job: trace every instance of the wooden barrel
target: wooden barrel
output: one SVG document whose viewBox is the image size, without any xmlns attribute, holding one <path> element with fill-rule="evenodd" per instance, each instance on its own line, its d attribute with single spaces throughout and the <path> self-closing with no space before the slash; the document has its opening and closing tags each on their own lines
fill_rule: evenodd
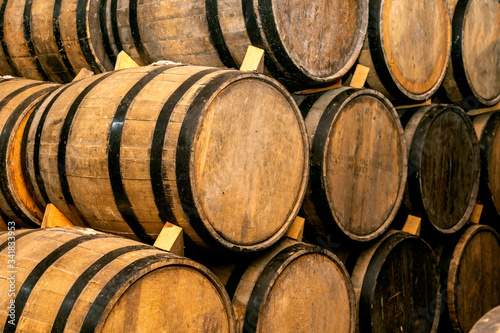
<svg viewBox="0 0 500 333">
<path fill-rule="evenodd" d="M 70 82 L 82 68 L 86 68 L 98 73 L 113 69 L 114 64 L 110 62 L 105 52 L 100 29 L 100 19 L 98 13 L 102 1 L 82 0 L 0 0 L 0 74 L 7 75 L 21 76 L 32 79 L 61 82 Z"/>
<path fill-rule="evenodd" d="M 469 219 L 475 205 L 479 188 L 480 164 L 480 156 L 479 145 L 472 122 L 464 111 L 458 107 L 450 105 L 431 105 L 423 107 L 401 110 L 401 120 L 405 129 L 409 155 L 407 190 L 405 196 L 405 205 L 411 214 L 421 217 L 429 222 L 434 228 L 443 233 L 452 233 L 462 228 Z"/>
<path fill-rule="evenodd" d="M 500 218 L 500 112 L 497 112 L 481 115 L 474 118 L 473 123 L 480 142 L 481 160 L 481 181 L 479 195 L 480 202 L 485 206 L 485 211 L 492 219 L 496 219 Z"/>
<path fill-rule="evenodd" d="M 310 165 L 311 173 L 309 186 L 303 206 L 303 210 L 309 225 L 319 234 L 336 236 L 343 234 L 356 241 L 369 241 L 381 235 L 391 224 L 402 202 L 406 182 L 407 166 L 406 144 L 403 130 L 396 112 L 389 101 L 376 91 L 367 89 L 340 88 L 323 94 L 316 94 L 306 97 L 297 95 L 296 99 L 305 119 L 311 150 Z"/>
<path fill-rule="evenodd" d="M 29 117 L 34 111 L 37 104 L 48 94 L 60 85 L 43 82 L 21 79 L 0 79 L 0 190 L 0 215 L 5 222 L 14 221 L 24 227 L 35 227 L 41 224 L 43 213 L 43 206 L 36 202 L 26 174 L 24 153 L 22 149 L 22 140 Z"/>
<path fill-rule="evenodd" d="M 491 106 L 500 102 L 500 10 L 497 0 L 448 0 L 453 17 L 452 24 L 452 36 L 453 44 L 451 54 L 451 62 L 443 86 L 447 96 L 452 102 L 460 103 L 467 108 L 476 108 L 482 105 Z"/>
<path fill-rule="evenodd" d="M 444 302 L 443 327 L 450 324 L 454 331 L 462 333 L 469 332 L 475 323 L 487 312 L 494 307 L 500 305 L 500 238 L 498 233 L 490 227 L 482 225 L 475 225 L 466 229 L 458 241 L 445 243 L 440 260 L 440 267 L 442 279 L 446 286 L 446 293 L 443 297 Z"/>
<path fill-rule="evenodd" d="M 166 221 L 180 225 L 191 240 L 199 245 L 221 250 L 243 252 L 260 250 L 273 244 L 286 232 L 300 208 L 305 193 L 308 174 L 308 147 L 305 126 L 298 109 L 292 98 L 281 85 L 266 76 L 254 73 L 204 67 L 171 65 L 142 67 L 99 75 L 67 85 L 56 91 L 44 102 L 33 120 L 26 144 L 29 174 L 40 200 L 52 203 L 71 219 L 99 230 L 151 242 L 158 235 Z"/>
<path fill-rule="evenodd" d="M 0 299 L 0 328 L 4 332 L 195 332 L 235 332 L 234 314 L 230 300 L 221 283 L 207 268 L 191 260 L 134 241 L 99 233 L 89 229 L 72 231 L 67 229 L 57 228 L 17 232 L 14 238 L 4 231 L 0 235 L 0 288 L 5 291 L 5 296 Z M 8 269 L 9 254 L 15 248 L 15 269 Z M 11 303 L 14 309 L 10 312 Z"/>
<path fill-rule="evenodd" d="M 496 333 L 500 332 L 500 305 L 490 311 L 481 318 L 473 327 L 470 333 L 492 333 L 492 332 Z"/>
<path fill-rule="evenodd" d="M 352 280 L 357 299 L 359 310 L 359 332 L 383 333 L 388 332 L 435 332 L 439 321 L 441 297 L 437 267 L 437 260 L 431 248 L 425 241 L 418 237 L 404 232 L 397 232 L 391 231 L 381 240 L 361 253 L 355 264 L 352 275 Z"/>
<path fill-rule="evenodd" d="M 210 267 L 226 286 L 232 300 L 235 311 L 238 332 L 304 332 L 317 333 L 321 332 L 354 333 L 356 316 L 354 293 L 348 273 L 339 259 L 330 252 L 319 247 L 294 241 L 290 239 L 285 239 L 250 263 L 220 267 Z"/>
<path fill-rule="evenodd" d="M 369 5 L 370 14 L 367 37 L 359 59 L 359 63 L 371 69 L 367 81 L 370 87 L 382 92 L 393 99 L 401 101 L 406 100 L 413 100 L 418 101 L 430 98 L 440 86 L 445 76 L 449 60 L 451 47 L 451 25 L 449 11 L 446 0 L 426 0 L 418 1 L 396 0 L 389 1 L 381 0 L 370 0 Z"/>
<path fill-rule="evenodd" d="M 360 52 L 366 32 L 368 19 L 368 0 L 317 0 L 306 2 L 298 0 L 270 0 L 258 4 L 251 1 L 231 0 L 227 1 L 213 0 L 171 1 L 154 0 L 145 2 L 108 0 L 106 6 L 106 17 L 101 28 L 106 33 L 109 52 L 115 54 L 123 49 L 143 66 L 159 60 L 167 60 L 198 65 L 223 66 L 230 68 L 240 68 L 248 46 L 253 45 L 265 50 L 265 65 L 270 74 L 292 89 L 297 89 L 320 84 L 326 84 L 339 78 L 353 66 Z"/>
</svg>

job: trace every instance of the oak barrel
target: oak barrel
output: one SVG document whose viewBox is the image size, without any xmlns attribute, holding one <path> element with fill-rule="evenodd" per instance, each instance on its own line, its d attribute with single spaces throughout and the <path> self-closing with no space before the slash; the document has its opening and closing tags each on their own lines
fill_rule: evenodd
<svg viewBox="0 0 500 333">
<path fill-rule="evenodd" d="M 103 5 L 101 0 L 0 0 L 0 74 L 7 75 L 21 76 L 32 79 L 60 82 L 70 82 L 83 67 L 99 73 L 114 69 L 114 65 L 106 55 L 100 28 L 99 8 Z"/>
<path fill-rule="evenodd" d="M 473 123 L 480 142 L 481 162 L 481 181 L 479 195 L 480 202 L 485 206 L 485 211 L 492 219 L 496 219 L 499 227 L 498 220 L 500 217 L 500 111 L 481 115 L 474 118 Z"/>
<path fill-rule="evenodd" d="M 363 251 L 357 260 L 351 275 L 359 309 L 359 332 L 383 333 L 390 332 L 435 332 L 439 321 L 441 298 L 437 266 L 437 260 L 433 251 L 424 240 L 416 236 L 403 232 L 391 231 L 380 240 L 369 248 Z"/>
<path fill-rule="evenodd" d="M 377 90 L 398 101 L 409 100 L 418 101 L 428 99 L 437 91 L 444 79 L 450 56 L 451 46 L 451 26 L 449 10 L 446 0 L 424 0 L 418 1 L 396 0 L 387 1 L 383 0 L 370 0 L 369 5 L 370 14 L 367 37 L 359 59 L 359 63 L 371 69 L 367 81 L 370 87 Z"/>
<path fill-rule="evenodd" d="M 309 224 L 318 234 L 335 236 L 344 235 L 356 241 L 369 241 L 381 235 L 391 224 L 402 202 L 406 182 L 407 166 L 406 144 L 403 130 L 397 114 L 392 105 L 383 95 L 373 90 L 365 89 L 341 88 L 324 93 L 295 97 L 305 119 L 311 150 L 310 164 L 311 170 L 310 182 L 303 206 L 303 210 Z"/>
<path fill-rule="evenodd" d="M 292 98 L 280 84 L 264 75 L 217 68 L 171 65 L 142 67 L 99 75 L 67 85 L 56 91 L 44 102 L 32 122 L 27 142 L 28 171 L 36 193 L 43 202 L 51 202 L 70 219 L 103 231 L 150 242 L 156 238 L 166 221 L 180 225 L 195 244 L 219 250 L 245 252 L 261 250 L 276 242 L 287 230 L 299 210 L 305 193 L 308 174 L 308 148 L 305 126 L 298 109 Z"/>
<path fill-rule="evenodd" d="M 217 0 L 168 1 L 156 0 L 142 2 L 135 0 L 129 1 L 107 0 L 106 5 L 106 17 L 101 28 L 105 32 L 109 53 L 114 54 L 123 50 L 132 56 L 139 64 L 146 65 L 159 60 L 167 60 L 198 65 L 223 66 L 230 68 L 240 68 L 248 46 L 252 45 L 265 50 L 265 65 L 269 73 L 292 89 L 297 89 L 332 82 L 347 72 L 354 64 L 361 50 L 366 33 L 368 18 L 368 0 L 315 0 L 306 2 L 297 0 L 271 0 L 262 2 L 234 0 L 225 1 Z"/>
<path fill-rule="evenodd" d="M 285 239 L 259 257 L 250 262 L 226 266 L 209 266 L 225 285 L 232 300 L 235 311 L 238 332 L 302 332 L 317 333 L 321 332 L 354 333 L 356 319 L 356 312 L 353 287 L 348 274 L 344 266 L 334 254 L 319 247 L 287 239 Z"/>
<path fill-rule="evenodd" d="M 500 7 L 497 0 L 448 0 L 453 17 L 452 22 L 452 36 L 453 42 L 451 54 L 451 62 L 443 86 L 447 96 L 452 102 L 460 103 L 467 108 L 476 108 L 481 105 L 490 106 L 497 104 L 500 100 Z"/>
<path fill-rule="evenodd" d="M 489 226 L 481 225 L 472 225 L 455 242 L 445 242 L 440 259 L 441 278 L 446 288 L 446 293 L 443 297 L 444 302 L 443 325 L 451 325 L 454 331 L 461 333 L 469 332 L 475 323 L 487 312 L 494 307 L 500 305 L 500 238 L 498 233 Z"/>
<path fill-rule="evenodd" d="M 0 300 L 0 328 L 4 332 L 201 332 L 235 332 L 234 314 L 230 300 L 221 283 L 207 268 L 191 260 L 134 241 L 96 232 L 90 229 L 76 230 L 56 228 L 24 231 L 18 231 L 14 238 L 4 231 L 0 235 L 0 287 L 6 294 Z M 15 248 L 15 268 L 9 269 L 9 250 Z M 8 307 L 16 309 L 12 313 Z"/>
<path fill-rule="evenodd" d="M 473 327 L 469 333 L 496 333 L 500 332 L 500 305 L 490 311 L 481 318 Z"/>
<path fill-rule="evenodd" d="M 405 196 L 405 205 L 409 212 L 422 218 L 431 224 L 438 231 L 444 233 L 453 233 L 462 228 L 469 219 L 475 206 L 479 188 L 480 176 L 480 154 L 479 145 L 472 122 L 464 111 L 460 107 L 449 105 L 432 105 L 423 107 L 401 110 L 401 120 L 405 128 L 405 132 L 409 153 L 407 190 Z"/>
<path fill-rule="evenodd" d="M 41 224 L 43 213 L 43 206 L 36 202 L 33 192 L 26 174 L 24 152 L 22 148 L 22 141 L 29 117 L 36 109 L 36 105 L 48 94 L 56 89 L 60 85 L 51 83 L 22 79 L 0 78 L 0 200 L 0 215 L 5 222 L 14 221 L 20 226 L 27 227 L 36 227 Z"/>
</svg>

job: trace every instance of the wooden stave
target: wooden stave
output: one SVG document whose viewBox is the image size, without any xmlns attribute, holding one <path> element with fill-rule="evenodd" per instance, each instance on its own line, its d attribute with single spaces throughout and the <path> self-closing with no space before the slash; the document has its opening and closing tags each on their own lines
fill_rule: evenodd
<svg viewBox="0 0 500 333">
<path fill-rule="evenodd" d="M 64 96 L 65 90 L 76 90 L 71 86 L 78 85 L 82 86 L 87 83 L 81 84 L 77 82 L 62 87 L 41 104 L 41 110 L 35 115 L 25 144 L 27 147 L 28 165 L 27 169 L 38 200 L 45 204 L 51 201 L 59 207 L 64 214 L 71 216 L 74 223 L 82 226 L 86 226 L 86 221 L 80 221 L 69 211 L 66 205 L 51 199 L 60 195 L 55 193 L 48 201 L 43 199 L 43 195 L 41 195 L 40 185 L 44 186 L 48 183 L 45 174 L 41 175 L 41 182 L 37 182 L 37 177 L 34 171 L 33 157 L 35 144 L 35 133 L 40 132 L 43 134 L 47 132 L 47 128 L 44 120 L 40 121 L 47 112 L 50 113 L 51 103 L 61 103 L 59 96 Z M 266 240 L 255 245 L 247 246 L 233 244 L 225 245 L 229 243 L 222 238 L 223 246 L 211 239 L 207 239 L 207 235 L 203 226 L 194 228 L 186 221 L 177 222 L 184 228 L 186 233 L 194 242 L 203 247 L 210 247 L 225 252 L 229 251 L 242 252 L 249 252 L 261 250 L 268 247 L 277 241 L 288 228 L 300 208 L 300 204 L 305 191 L 308 168 L 305 168 L 300 192 L 297 197 L 297 202 L 292 212 L 277 234 Z M 261 75 L 234 71 L 226 71 L 235 78 L 224 83 L 224 87 L 228 85 L 232 82 L 240 79 L 253 78 L 269 83 L 276 89 L 284 94 L 283 97 L 288 100 L 294 105 L 292 99 L 280 85 L 269 79 Z M 224 75 L 223 70 L 208 69 L 201 67 L 196 71 L 201 71 L 210 72 L 205 80 L 207 82 L 218 75 Z M 305 127 L 302 122 L 297 107 L 296 114 L 300 129 L 305 133 Z M 91 80 L 101 80 L 102 77 L 110 74 L 106 74 L 88 79 Z M 198 214 L 191 208 L 187 207 L 191 216 Z M 304 133 L 303 138 L 305 148 L 308 145 Z M 304 149 L 304 159 L 308 160 L 308 153 Z M 143 67 L 142 69 L 133 69 L 130 71 L 146 71 Z M 156 227 L 160 231 L 163 226 L 163 222 Z M 172 66 L 178 68 L 186 68 L 173 65 Z M 120 233 L 117 231 L 109 231 L 113 233 Z M 217 236 L 217 241 L 223 237 Z M 222 87 L 216 91 L 222 90 Z M 152 68 L 160 68 L 153 66 Z M 198 207 L 198 203 L 194 204 Z"/>
<path fill-rule="evenodd" d="M 34 199 L 25 172 L 21 144 L 15 138 L 20 138 L 24 130 L 23 125 L 38 103 L 48 94 L 57 88 L 59 84 L 54 84 L 23 79 L 3 80 L 4 91 L 9 92 L 1 102 L 0 112 L 12 112 L 2 117 L 2 138 L 0 142 L 1 163 L 3 170 L 0 184 L 0 208 L 4 222 L 13 221 L 23 227 L 33 228 L 41 224 L 43 212 L 43 206 L 38 205 Z M 13 154 L 19 154 L 20 163 L 15 163 Z M 19 191 L 24 192 L 30 197 L 23 200 Z"/>
<path fill-rule="evenodd" d="M 64 331 L 75 332 L 89 330 L 101 332 L 121 299 L 137 282 L 144 280 L 145 276 L 161 269 L 183 267 L 196 272 L 212 287 L 225 311 L 223 316 L 227 318 L 228 332 L 235 332 L 234 312 L 229 298 L 223 286 L 213 273 L 195 261 L 130 240 L 97 232 L 91 229 L 76 228 L 72 230 L 60 228 L 51 228 L 47 229 L 25 230 L 15 232 L 16 251 L 22 251 L 22 246 L 38 248 L 42 252 L 47 250 L 39 242 L 50 248 L 53 241 L 63 244 L 43 258 L 32 258 L 40 255 L 27 251 L 27 255 L 17 255 L 17 261 L 32 261 L 39 275 L 31 276 L 35 273 L 23 270 L 23 279 L 17 272 L 16 285 L 16 326 L 4 324 L 5 332 L 15 331 L 17 326 L 25 326 L 26 331 L 40 330 L 40 332 L 51 331 Z M 37 305 L 44 297 L 50 297 L 45 301 L 49 302 L 55 298 L 49 293 L 44 295 L 45 287 L 36 288 L 38 280 L 49 279 L 46 275 L 58 270 L 67 275 L 73 275 L 72 284 L 65 286 L 66 292 L 59 295 L 59 305 L 44 311 L 37 310 Z M 71 251 L 84 251 L 91 252 L 90 258 L 80 256 L 79 265 L 72 269 L 66 267 L 56 268 L 58 260 L 74 260 L 71 256 Z M 11 234 L 3 231 L 0 236 L 5 240 L 0 245 L 1 250 L 7 259 L 7 246 L 10 240 Z M 28 317 L 34 311 L 36 315 L 47 316 L 43 318 L 24 318 L 28 309 Z M 38 294 L 36 302 L 29 303 L 31 293 Z M 82 307 L 79 302 L 89 303 L 82 308 L 89 312 L 80 313 Z M 27 290 L 19 290 L 22 286 L 33 285 Z M 35 327 L 30 326 L 29 320 L 35 320 Z M 97 261 L 92 261 L 92 256 L 100 255 Z M 8 319 L 5 312 L 0 312 L 0 316 Z M 49 264 L 41 265 L 51 257 Z M 31 281 L 25 278 L 30 272 Z M 95 242 L 94 247 L 85 244 Z M 80 270 L 83 274 L 74 275 Z M 101 310 L 96 314 L 95 309 Z M 94 301 L 88 300 L 95 297 Z"/>
<path fill-rule="evenodd" d="M 498 332 L 500 329 L 500 323 L 497 321 L 500 316 L 500 307 L 496 307 L 483 316 L 474 326 L 470 332 L 471 333 L 483 333 Z"/>
<path fill-rule="evenodd" d="M 421 193 L 420 169 L 422 150 L 425 140 L 425 135 L 432 124 L 433 119 L 430 119 L 429 114 L 434 116 L 449 109 L 454 111 L 461 116 L 465 123 L 471 139 L 474 153 L 473 157 L 475 168 L 474 166 L 473 186 L 470 197 L 469 203 L 461 219 L 453 227 L 446 229 L 440 228 L 431 222 L 432 226 L 441 233 L 446 233 L 450 234 L 459 231 L 468 221 L 473 211 L 478 193 L 480 176 L 479 145 L 472 123 L 469 118 L 459 106 L 447 105 L 431 104 L 433 105 L 399 110 L 400 118 L 404 128 L 408 147 L 409 161 L 409 171 L 406 191 L 404 201 L 406 210 L 411 213 L 416 214 L 426 220 L 429 220 L 423 203 L 423 199 Z M 411 155 L 418 156 L 417 164 L 411 164 L 417 170 L 410 175 Z M 422 120 L 426 126 L 422 126 Z"/>
<path fill-rule="evenodd" d="M 311 225 L 315 231 L 311 234 L 328 234 L 340 240 L 365 242 L 373 240 L 383 234 L 390 226 L 396 215 L 403 200 L 406 183 L 407 164 L 405 135 L 393 106 L 382 94 L 374 90 L 368 89 L 357 89 L 348 87 L 344 87 L 327 92 L 326 94 L 318 93 L 305 98 L 299 95 L 294 95 L 308 127 L 308 134 L 310 138 L 311 160 L 311 174 L 305 199 L 303 204 L 302 211 L 306 216 L 308 225 Z M 336 110 L 335 114 L 331 121 L 332 124 L 345 105 L 359 96 L 367 95 L 379 99 L 387 108 L 392 114 L 400 132 L 399 136 L 401 143 L 401 151 L 403 158 L 401 180 L 397 198 L 391 213 L 376 231 L 367 236 L 356 235 L 340 224 L 338 223 L 331 223 L 327 224 L 323 221 L 336 221 L 329 207 L 328 200 L 325 190 L 327 185 L 324 175 L 317 169 L 315 173 L 314 163 L 324 163 L 319 161 L 314 162 L 314 146 L 313 142 L 316 142 L 316 129 L 323 119 L 313 120 L 309 123 L 307 118 L 309 110 L 317 104 L 324 101 L 327 94 L 330 103 L 337 101 L 334 107 Z M 322 184 L 312 189 L 312 179 L 317 178 L 316 184 Z M 328 140 L 329 133 L 322 133 L 327 135 L 320 140 Z M 326 150 L 321 156 L 323 161 Z M 306 233 L 310 234 L 311 230 Z M 321 99 L 323 95 L 323 101 Z"/>
</svg>

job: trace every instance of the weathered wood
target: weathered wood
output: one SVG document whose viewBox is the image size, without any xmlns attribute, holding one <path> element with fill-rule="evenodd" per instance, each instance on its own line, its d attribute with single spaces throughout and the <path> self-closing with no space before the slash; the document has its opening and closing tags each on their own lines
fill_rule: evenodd
<svg viewBox="0 0 500 333">
<path fill-rule="evenodd" d="M 476 108 L 482 105 L 491 106 L 500 102 L 500 7 L 497 0 L 448 0 L 452 14 L 452 36 L 453 44 L 451 54 L 451 62 L 443 86 L 448 98 L 455 103 L 460 103 L 467 109 Z"/>
<path fill-rule="evenodd" d="M 458 107 L 449 105 L 432 105 L 419 108 L 401 110 L 401 120 L 405 128 L 406 140 L 409 152 L 407 189 L 405 196 L 405 206 L 411 214 L 421 217 L 425 223 L 430 223 L 434 228 L 443 233 L 454 233 L 463 227 L 469 220 L 475 206 L 479 187 L 480 162 L 479 153 L 479 144 L 472 123 L 463 110 Z"/>
<path fill-rule="evenodd" d="M 50 96 L 42 105 L 30 128 L 28 139 L 28 171 L 39 200 L 52 203 L 71 219 L 99 230 L 153 243 L 167 221 L 182 227 L 186 235 L 198 245 L 224 251 L 244 252 L 261 250 L 274 243 L 284 235 L 298 213 L 307 186 L 308 168 L 308 149 L 305 125 L 299 111 L 292 98 L 279 83 L 261 74 L 205 67 L 171 65 L 133 68 L 100 75 L 65 86 Z"/>
<path fill-rule="evenodd" d="M 5 296 L 0 299 L 0 329 L 4 332 L 140 332 L 235 332 L 234 314 L 230 300 L 222 285 L 210 271 L 194 261 L 130 240 L 94 232 L 88 229 L 72 230 L 56 228 L 31 231 L 18 231 L 16 237 L 16 265 L 15 296 L 11 298 Z M 0 234 L 0 264 L 0 290 L 9 290 L 8 270 L 7 232 Z M 7 312 L 11 299 L 15 299 L 15 319 L 12 326 Z"/>
<path fill-rule="evenodd" d="M 240 68 L 249 44 L 265 50 L 265 65 L 268 72 L 294 90 L 302 90 L 312 86 L 327 84 L 342 76 L 353 66 L 362 47 L 368 20 L 368 0 L 316 0 L 307 2 L 296 0 L 291 1 L 273 0 L 264 3 L 236 0 L 223 1 L 217 0 L 169 1 L 155 0 L 137 4 L 137 1 L 107 1 L 106 9 L 107 15 L 102 31 L 106 31 L 107 41 L 115 52 L 124 50 L 142 66 L 160 60 L 168 60 L 197 65 L 224 66 L 231 68 Z"/>
<path fill-rule="evenodd" d="M 371 247 L 363 251 L 356 262 L 352 275 L 352 279 L 359 309 L 359 332 L 383 333 L 390 332 L 435 332 L 439 319 L 441 298 L 437 267 L 437 260 L 432 250 L 426 242 L 416 236 L 403 232 L 397 232 L 391 231 Z"/>
<path fill-rule="evenodd" d="M 393 99 L 421 101 L 430 98 L 440 86 L 445 76 L 451 49 L 451 25 L 449 12 L 446 0 L 426 0 L 418 1 L 396 0 L 387 1 L 381 0 L 372 0 L 369 5 L 370 15 L 367 37 L 359 59 L 359 63 L 371 69 L 368 79 L 368 85 L 372 88 L 382 92 Z"/>
<path fill-rule="evenodd" d="M 221 267 L 211 267 L 225 285 L 230 295 L 235 309 L 238 332 L 305 332 L 318 333 L 323 332 L 354 333 L 356 317 L 354 294 L 349 276 L 345 268 L 338 258 L 330 252 L 319 247 L 286 239 L 249 264 L 230 265 Z"/>
<path fill-rule="evenodd" d="M 393 220 L 403 199 L 407 170 L 406 144 L 403 131 L 396 112 L 389 101 L 379 93 L 373 90 L 344 87 L 340 89 L 306 97 L 301 96 L 296 98 L 305 119 L 311 148 L 311 177 L 303 208 L 308 225 L 312 227 L 315 233 L 337 237 L 343 234 L 356 241 L 369 241 L 381 235 L 389 226 Z"/>
<path fill-rule="evenodd" d="M 491 310 L 480 319 L 473 327 L 469 333 L 500 333 L 500 306 L 499 306 Z"/>
<path fill-rule="evenodd" d="M 294 93 L 294 94 L 299 95 L 307 95 L 316 93 L 323 92 L 339 88 L 343 87 L 342 86 L 342 78 L 339 78 L 331 85 L 325 87 L 315 88 L 308 89 L 295 92 Z"/>
<path fill-rule="evenodd" d="M 70 82 L 82 68 L 88 68 L 97 74 L 112 69 L 113 65 L 106 54 L 102 38 L 99 13 L 101 1 L 61 0 L 1 0 L 0 5 L 0 59 L 0 74 L 9 74 L 34 79 L 61 82 Z"/>
<path fill-rule="evenodd" d="M 497 221 L 500 216 L 500 111 L 475 117 L 473 121 L 477 135 L 480 141 L 481 167 L 481 183 L 479 193 L 479 198 L 484 206 L 485 212 Z"/>
<path fill-rule="evenodd" d="M 48 204 L 45 209 L 45 210 L 41 226 L 42 228 L 55 227 L 59 227 L 73 229 L 74 225 L 71 221 L 52 204 Z"/>
<path fill-rule="evenodd" d="M 25 157 L 23 147 L 23 140 L 27 124 L 36 112 L 36 105 L 48 94 L 60 85 L 36 81 L 21 79 L 0 80 L 0 128 L 1 132 L 0 141 L 0 209 L 5 220 L 17 222 L 22 227 L 36 227 L 40 225 L 43 215 L 44 207 L 35 201 L 33 191 L 26 176 Z"/>
<path fill-rule="evenodd" d="M 440 260 L 440 271 L 446 286 L 445 306 L 442 319 L 443 325 L 450 323 L 454 331 L 461 333 L 469 332 L 475 323 L 487 312 L 494 307 L 500 305 L 500 287 L 498 283 L 500 279 L 500 238 L 497 232 L 490 227 L 482 225 L 473 225 L 466 229 L 457 242 L 447 242 L 442 252 Z"/>
</svg>

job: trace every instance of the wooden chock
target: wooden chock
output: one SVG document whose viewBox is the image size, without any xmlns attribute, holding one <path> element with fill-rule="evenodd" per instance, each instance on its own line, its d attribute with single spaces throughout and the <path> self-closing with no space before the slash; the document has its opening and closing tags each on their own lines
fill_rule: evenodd
<svg viewBox="0 0 500 333">
<path fill-rule="evenodd" d="M 117 59 L 115 65 L 115 70 L 117 70 L 129 68 L 139 67 L 139 66 L 126 52 L 122 51 L 118 54 Z"/>
<path fill-rule="evenodd" d="M 48 204 L 46 207 L 41 226 L 41 228 L 54 227 L 60 227 L 72 229 L 74 225 L 67 217 L 52 204 Z"/>
<path fill-rule="evenodd" d="M 409 215 L 405 224 L 402 230 L 402 231 L 418 236 L 420 236 L 421 224 L 421 218 L 411 215 Z"/>
<path fill-rule="evenodd" d="M 77 81 L 88 78 L 96 74 L 94 74 L 94 72 L 84 68 L 80 70 L 80 71 L 77 75 L 72 81 Z"/>
<path fill-rule="evenodd" d="M 305 90 L 295 92 L 295 94 L 300 95 L 304 95 L 313 94 L 315 93 L 327 91 L 339 88 L 343 87 L 342 86 L 342 78 L 338 78 L 333 84 L 326 87 L 317 88 L 313 88 Z"/>
<path fill-rule="evenodd" d="M 305 219 L 301 217 L 297 216 L 294 222 L 293 222 L 286 235 L 286 237 L 296 240 L 300 242 L 302 241 L 303 237 L 304 227 L 305 223 Z"/>
<path fill-rule="evenodd" d="M 183 228 L 170 223 L 166 222 L 163 228 L 155 242 L 153 246 L 160 249 L 182 256 L 184 256 Z"/>
<path fill-rule="evenodd" d="M 0 217 L 0 231 L 8 231 L 8 227 L 6 222 Z"/>
<path fill-rule="evenodd" d="M 396 110 L 403 109 L 419 107 L 431 105 L 432 103 L 431 99 L 427 99 L 425 102 L 417 104 L 409 105 L 404 105 L 396 106 L 395 108 Z"/>
<path fill-rule="evenodd" d="M 467 114 L 470 116 L 476 116 L 496 111 L 500 111 L 500 103 L 499 103 L 494 106 L 485 108 L 476 109 L 468 111 Z"/>
<path fill-rule="evenodd" d="M 483 205 L 479 204 L 476 203 L 469 221 L 472 223 L 477 224 L 479 224 L 483 209 Z"/>
<path fill-rule="evenodd" d="M 264 73 L 264 56 L 265 50 L 250 45 L 247 50 L 247 52 L 240 68 L 241 71 L 255 71 L 259 73 Z"/>
<path fill-rule="evenodd" d="M 370 68 L 362 65 L 358 64 L 355 71 L 351 81 L 350 86 L 354 88 L 363 88 L 366 82 L 368 75 L 370 71 Z"/>
</svg>

